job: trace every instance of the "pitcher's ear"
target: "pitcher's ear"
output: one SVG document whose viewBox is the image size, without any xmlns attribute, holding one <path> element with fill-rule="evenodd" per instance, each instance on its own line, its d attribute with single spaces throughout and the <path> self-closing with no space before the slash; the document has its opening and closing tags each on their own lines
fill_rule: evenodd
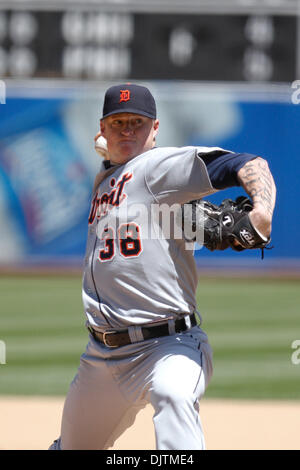
<svg viewBox="0 0 300 470">
<path fill-rule="evenodd" d="M 159 121 L 157 118 L 154 122 L 155 137 L 157 135 L 159 127 Z"/>
</svg>

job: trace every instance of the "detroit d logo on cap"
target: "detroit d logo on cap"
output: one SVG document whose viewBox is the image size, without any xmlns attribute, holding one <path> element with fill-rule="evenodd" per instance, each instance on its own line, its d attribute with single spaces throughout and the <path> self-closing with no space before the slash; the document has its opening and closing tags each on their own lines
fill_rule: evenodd
<svg viewBox="0 0 300 470">
<path fill-rule="evenodd" d="M 126 102 L 130 100 L 130 90 L 120 90 L 120 102 L 119 100 L 120 104 L 122 102 Z"/>
</svg>

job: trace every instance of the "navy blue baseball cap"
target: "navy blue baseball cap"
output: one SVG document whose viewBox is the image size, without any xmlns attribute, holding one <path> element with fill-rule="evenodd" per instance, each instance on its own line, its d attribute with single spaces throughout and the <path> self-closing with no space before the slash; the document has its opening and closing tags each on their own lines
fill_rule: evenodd
<svg viewBox="0 0 300 470">
<path fill-rule="evenodd" d="M 120 84 L 122 85 L 111 86 L 106 92 L 104 100 L 102 119 L 108 116 L 119 113 L 134 113 L 148 117 L 152 119 L 156 119 L 156 103 L 150 91 L 144 86 L 133 84 Z"/>
</svg>

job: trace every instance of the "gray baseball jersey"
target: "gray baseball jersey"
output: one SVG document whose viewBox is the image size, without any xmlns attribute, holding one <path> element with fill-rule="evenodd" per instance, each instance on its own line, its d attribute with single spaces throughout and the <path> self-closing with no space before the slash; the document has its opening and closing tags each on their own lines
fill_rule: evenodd
<svg viewBox="0 0 300 470">
<path fill-rule="evenodd" d="M 95 329 L 119 328 L 133 324 L 143 324 L 183 313 L 188 314 L 196 310 L 195 292 L 197 285 L 197 274 L 192 250 L 187 250 L 181 233 L 174 237 L 174 228 L 171 222 L 169 208 L 204 196 L 214 192 L 204 163 L 196 154 L 205 152 L 206 148 L 183 147 L 181 148 L 155 148 L 112 170 L 108 170 L 108 175 L 97 188 L 93 198 L 89 219 L 89 226 L 83 282 L 83 302 L 88 321 Z"/>
<path fill-rule="evenodd" d="M 82 354 L 77 374 L 71 384 L 64 406 L 60 438 L 53 443 L 50 449 L 106 449 L 112 446 L 119 435 L 130 426 L 139 410 L 150 402 L 155 410 L 153 418 L 157 449 L 204 449 L 205 443 L 199 413 L 199 400 L 203 395 L 212 374 L 212 352 L 205 332 L 198 326 L 188 325 L 189 315 L 196 310 L 195 294 L 197 283 L 197 274 L 192 250 L 187 249 L 181 232 L 176 236 L 176 224 L 171 225 L 168 210 L 166 219 L 151 209 L 179 205 L 214 192 L 203 160 L 198 155 L 214 149 L 185 147 L 181 148 L 155 148 L 134 158 L 125 164 L 101 171 L 97 178 L 89 218 L 89 228 L 83 280 L 83 301 L 88 323 L 96 330 L 127 328 L 132 343 L 121 347 L 111 348 L 98 341 L 91 335 L 86 351 Z M 169 335 L 145 340 L 140 337 L 140 325 L 168 319 Z M 175 333 L 175 318 L 184 315 L 188 329 L 180 333 Z"/>
</svg>

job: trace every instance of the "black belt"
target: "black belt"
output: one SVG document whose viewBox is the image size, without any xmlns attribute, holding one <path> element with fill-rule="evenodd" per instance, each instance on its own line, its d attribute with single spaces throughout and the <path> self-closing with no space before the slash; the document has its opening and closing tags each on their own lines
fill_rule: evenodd
<svg viewBox="0 0 300 470">
<path fill-rule="evenodd" d="M 94 338 L 109 347 L 118 347 L 133 343 L 132 342 L 129 333 L 128 329 L 112 330 L 107 330 L 103 333 L 95 330 L 89 325 L 87 327 L 90 332 Z M 170 335 L 168 322 L 163 323 L 158 324 L 160 325 L 155 325 L 141 326 L 141 331 L 143 336 L 143 340 Z M 174 323 L 175 329 L 175 333 L 181 333 L 191 328 L 187 325 L 184 317 L 180 319 L 176 319 Z M 195 314 L 193 314 L 188 316 L 192 327 L 196 326 L 197 322 Z"/>
</svg>

